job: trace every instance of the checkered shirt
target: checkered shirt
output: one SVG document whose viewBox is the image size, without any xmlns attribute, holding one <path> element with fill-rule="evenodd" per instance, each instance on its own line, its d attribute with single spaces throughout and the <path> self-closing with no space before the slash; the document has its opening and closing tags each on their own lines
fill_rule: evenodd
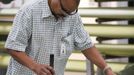
<svg viewBox="0 0 134 75">
<path fill-rule="evenodd" d="M 56 20 L 52 14 L 49 8 L 47 0 L 38 0 L 38 1 L 28 4 L 27 4 L 20 9 L 16 15 L 15 20 L 14 18 L 13 26 L 8 36 L 5 46 L 5 48 L 12 49 L 10 50 L 15 50 L 24 52 L 35 61 L 38 63 L 43 64 L 48 64 L 49 66 L 50 54 L 54 54 L 54 69 L 56 73 L 56 75 L 64 75 L 64 71 L 68 57 L 69 57 L 73 50 L 84 50 L 93 46 L 93 43 L 92 43 L 90 38 L 86 31 L 84 30 L 82 22 L 78 13 L 74 15 L 68 16 L 63 19 L 59 19 L 57 22 Z M 36 75 L 35 73 L 26 67 L 22 65 L 12 58 L 11 58 L 6 75 Z M 62 56 L 60 55 L 61 45 L 64 41 L 66 48 L 66 55 Z"/>
</svg>

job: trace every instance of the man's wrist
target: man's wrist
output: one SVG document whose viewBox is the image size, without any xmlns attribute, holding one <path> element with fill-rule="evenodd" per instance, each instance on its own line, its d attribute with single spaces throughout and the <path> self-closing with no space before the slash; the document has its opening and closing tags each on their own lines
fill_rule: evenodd
<svg viewBox="0 0 134 75">
<path fill-rule="evenodd" d="M 105 75 L 108 70 L 112 70 L 111 67 L 107 66 L 103 69 L 103 74 Z"/>
<path fill-rule="evenodd" d="M 33 64 L 29 67 L 32 71 L 36 71 L 34 70 L 36 69 L 38 64 L 34 62 L 35 63 L 31 63 Z"/>
</svg>

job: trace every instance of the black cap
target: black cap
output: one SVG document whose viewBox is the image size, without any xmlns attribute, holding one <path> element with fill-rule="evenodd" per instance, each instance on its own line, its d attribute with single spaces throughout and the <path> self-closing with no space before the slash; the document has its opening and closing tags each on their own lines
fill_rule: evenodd
<svg viewBox="0 0 134 75">
<path fill-rule="evenodd" d="M 5 3 L 3 4 L 8 4 L 12 1 L 14 0 L 0 0 L 0 2 Z"/>
</svg>

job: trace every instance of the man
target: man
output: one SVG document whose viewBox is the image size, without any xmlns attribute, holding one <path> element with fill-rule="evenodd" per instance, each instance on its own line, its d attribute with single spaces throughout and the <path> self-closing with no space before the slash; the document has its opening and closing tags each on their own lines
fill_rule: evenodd
<svg viewBox="0 0 134 75">
<path fill-rule="evenodd" d="M 84 55 L 99 67 L 104 71 L 106 75 L 113 75 L 113 74 L 112 70 L 108 67 L 104 60 L 99 53 L 95 47 L 87 33 L 85 31 L 79 15 L 77 12 L 78 7 L 79 3 L 79 0 L 39 0 L 34 2 L 33 2 L 22 7 L 16 15 L 15 19 L 14 20 L 13 27 L 9 35 L 5 45 L 9 53 L 12 57 L 8 68 L 7 75 L 64 75 L 64 69 L 68 58 L 72 52 L 72 50 L 81 50 Z M 54 67 L 49 66 L 50 55 L 54 53 Z"/>
</svg>

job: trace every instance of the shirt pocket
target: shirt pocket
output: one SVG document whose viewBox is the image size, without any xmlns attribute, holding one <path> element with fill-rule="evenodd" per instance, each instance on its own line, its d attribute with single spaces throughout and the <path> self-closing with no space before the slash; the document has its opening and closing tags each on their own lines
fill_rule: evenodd
<svg viewBox="0 0 134 75">
<path fill-rule="evenodd" d="M 61 43 L 64 43 L 66 48 L 66 55 L 69 56 L 70 56 L 70 55 L 72 52 L 74 48 L 73 39 L 73 35 L 71 34 L 67 36 L 62 38 Z"/>
</svg>

